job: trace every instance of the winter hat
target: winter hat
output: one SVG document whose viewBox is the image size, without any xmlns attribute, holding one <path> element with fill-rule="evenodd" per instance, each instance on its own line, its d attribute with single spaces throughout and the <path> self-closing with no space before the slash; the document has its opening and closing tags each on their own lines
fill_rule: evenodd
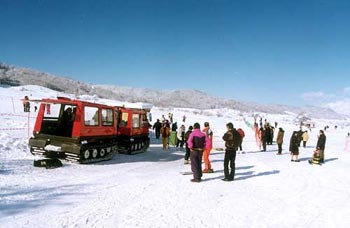
<svg viewBox="0 0 350 228">
<path fill-rule="evenodd" d="M 228 122 L 226 126 L 228 127 L 226 128 L 233 129 L 234 128 L 233 124 L 230 122 L 229 123 Z"/>
<path fill-rule="evenodd" d="M 194 128 L 191 126 L 189 126 L 189 130 L 192 130 Z"/>
<path fill-rule="evenodd" d="M 197 122 L 193 125 L 194 129 L 200 129 L 200 124 Z"/>
</svg>

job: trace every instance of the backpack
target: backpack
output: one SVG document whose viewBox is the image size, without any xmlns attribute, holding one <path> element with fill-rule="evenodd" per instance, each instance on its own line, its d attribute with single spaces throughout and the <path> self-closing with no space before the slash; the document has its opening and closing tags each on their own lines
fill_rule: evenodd
<svg viewBox="0 0 350 228">
<path fill-rule="evenodd" d="M 241 143 L 243 138 L 239 132 L 237 130 L 233 129 L 232 134 L 233 134 L 233 138 L 236 150 L 238 149 L 238 147 Z"/>
<path fill-rule="evenodd" d="M 225 136 L 225 145 L 228 150 L 235 150 L 235 146 L 233 133 L 234 132 L 230 131 L 226 133 L 225 132 L 224 138 Z"/>
<path fill-rule="evenodd" d="M 240 128 L 237 129 L 237 130 L 243 140 L 244 136 L 245 138 L 245 135 L 244 131 Z"/>
</svg>

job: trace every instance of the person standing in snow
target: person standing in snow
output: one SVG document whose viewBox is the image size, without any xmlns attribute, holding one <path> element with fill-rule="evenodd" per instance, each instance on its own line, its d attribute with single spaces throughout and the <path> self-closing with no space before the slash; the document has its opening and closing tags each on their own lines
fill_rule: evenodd
<svg viewBox="0 0 350 228">
<path fill-rule="evenodd" d="M 162 114 L 161 121 L 162 124 L 166 122 L 165 116 L 163 115 Z"/>
<path fill-rule="evenodd" d="M 349 151 L 349 147 L 350 137 L 350 133 L 348 133 L 345 139 L 345 142 L 344 151 L 347 151 L 345 152 Z"/>
<path fill-rule="evenodd" d="M 276 139 L 278 147 L 278 151 L 277 155 L 281 155 L 282 153 L 282 147 L 284 135 L 284 130 L 280 127 L 277 135 L 277 139 Z"/>
<path fill-rule="evenodd" d="M 260 137 L 262 148 L 263 146 L 262 151 L 266 152 L 267 136 L 265 127 L 261 127 L 259 131 L 259 132 Z"/>
<path fill-rule="evenodd" d="M 204 125 L 204 130 L 203 128 L 202 132 L 205 133 L 208 138 L 209 138 L 211 146 L 205 149 L 204 148 L 203 157 L 205 165 L 205 170 L 204 168 L 203 173 L 212 173 L 214 172 L 211 166 L 211 163 L 209 159 L 209 156 L 212 149 L 213 137 L 213 133 L 211 129 L 210 130 L 209 122 L 205 122 Z"/>
<path fill-rule="evenodd" d="M 309 136 L 308 131 L 305 131 L 302 135 L 303 146 L 305 149 L 307 141 L 309 140 Z"/>
<path fill-rule="evenodd" d="M 241 137 L 241 139 L 239 143 L 238 148 L 240 152 L 238 153 L 243 153 L 242 148 L 243 139 L 245 136 L 245 134 L 243 130 L 244 129 L 238 128 L 237 131 L 239 133 Z"/>
<path fill-rule="evenodd" d="M 162 139 L 163 149 L 164 150 L 168 148 L 168 139 L 170 135 L 170 128 L 168 124 L 169 123 L 164 123 L 160 130 L 160 134 L 162 135 Z"/>
<path fill-rule="evenodd" d="M 22 100 L 24 111 L 25 112 L 30 112 L 30 104 L 28 96 L 25 96 L 23 100 Z"/>
<path fill-rule="evenodd" d="M 190 151 L 191 169 L 193 173 L 193 179 L 191 179 L 191 182 L 199 182 L 201 181 L 202 173 L 202 158 L 204 149 L 210 148 L 211 146 L 209 138 L 200 130 L 200 124 L 196 122 L 193 126 L 194 128 L 187 141 Z"/>
<path fill-rule="evenodd" d="M 269 137 L 270 141 L 270 145 L 274 144 L 273 143 L 274 134 L 275 128 L 272 126 L 270 126 L 270 139 Z"/>
<path fill-rule="evenodd" d="M 226 147 L 225 151 L 224 164 L 224 172 L 225 178 L 221 180 L 226 181 L 232 181 L 234 180 L 235 170 L 235 164 L 236 152 L 238 145 L 241 140 L 241 137 L 239 133 L 234 129 L 233 125 L 230 121 L 226 126 L 227 127 L 227 131 L 222 138 L 225 142 L 225 147 Z"/>
<path fill-rule="evenodd" d="M 177 123 L 177 122 L 173 123 L 172 123 L 171 127 L 171 131 L 176 132 L 178 128 Z"/>
<path fill-rule="evenodd" d="M 299 134 L 297 134 L 298 142 L 298 143 L 299 148 L 302 140 L 302 136 L 303 132 L 301 126 L 300 129 L 297 133 Z"/>
<path fill-rule="evenodd" d="M 192 133 L 193 127 L 191 126 L 189 126 L 189 128 L 187 132 L 185 133 L 184 138 L 185 145 L 186 149 L 186 151 L 184 159 L 184 164 L 189 164 L 190 152 L 190 150 L 188 146 L 187 140 L 188 140 L 191 133 Z"/>
<path fill-rule="evenodd" d="M 300 160 L 298 159 L 299 151 L 299 142 L 300 142 L 298 138 L 298 131 L 294 131 L 292 135 L 290 140 L 290 144 L 289 149 L 291 153 L 291 161 L 294 162 L 299 162 Z"/>
<path fill-rule="evenodd" d="M 156 119 L 158 120 L 154 123 L 153 128 L 153 130 L 155 130 L 156 139 L 159 139 L 160 137 L 160 130 L 162 126 L 162 124 L 161 124 L 159 119 Z"/>
<path fill-rule="evenodd" d="M 152 122 L 152 113 L 150 111 L 148 114 L 148 118 L 149 122 Z"/>
<path fill-rule="evenodd" d="M 255 122 L 253 128 L 253 129 L 255 133 L 255 137 L 256 143 L 259 148 L 260 151 L 261 149 L 261 139 L 260 134 L 259 127 L 257 122 Z"/>
<path fill-rule="evenodd" d="M 173 124 L 173 114 L 172 113 L 168 113 L 168 118 L 171 124 L 172 122 Z"/>
<path fill-rule="evenodd" d="M 272 144 L 271 131 L 271 127 L 269 123 L 267 123 L 264 125 L 265 133 L 266 143 L 267 145 L 271 145 Z"/>
<path fill-rule="evenodd" d="M 181 146 L 179 147 L 183 148 L 184 140 L 185 129 L 185 125 L 181 125 L 179 129 L 177 131 L 177 140 L 176 147 L 177 147 Z"/>
<path fill-rule="evenodd" d="M 326 137 L 323 130 L 320 130 L 319 133 L 318 142 L 317 140 L 316 150 L 318 150 L 319 151 L 320 163 L 324 163 L 324 153 L 326 141 Z"/>
</svg>

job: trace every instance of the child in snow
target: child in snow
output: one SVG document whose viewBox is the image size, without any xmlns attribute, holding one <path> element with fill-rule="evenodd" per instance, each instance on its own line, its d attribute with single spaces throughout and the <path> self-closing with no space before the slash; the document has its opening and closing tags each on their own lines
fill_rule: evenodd
<svg viewBox="0 0 350 228">
<path fill-rule="evenodd" d="M 313 156 L 311 160 L 309 160 L 307 161 L 311 164 L 316 164 L 320 165 L 320 152 L 319 150 L 315 150 L 313 154 Z"/>
</svg>

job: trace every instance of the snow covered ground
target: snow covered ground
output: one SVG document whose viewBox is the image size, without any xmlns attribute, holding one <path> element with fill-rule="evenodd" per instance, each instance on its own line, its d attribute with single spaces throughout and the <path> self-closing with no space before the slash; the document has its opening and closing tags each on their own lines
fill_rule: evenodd
<svg viewBox="0 0 350 228">
<path fill-rule="evenodd" d="M 210 159 L 216 172 L 212 174 L 205 174 L 202 183 L 190 183 L 191 176 L 181 175 L 180 172 L 190 171 L 190 166 L 183 164 L 184 150 L 173 148 L 163 151 L 159 141 L 151 134 L 152 139 L 150 149 L 145 153 L 132 156 L 117 154 L 109 161 L 86 165 L 65 162 L 63 167 L 55 169 L 37 168 L 33 166 L 34 157 L 30 153 L 28 147 L 28 121 L 30 137 L 36 114 L 31 112 L 29 119 L 22 111 L 22 105 L 20 101 L 25 95 L 29 95 L 31 99 L 58 96 L 57 92 L 37 86 L 26 86 L 22 87 L 0 88 L 1 111 L 0 118 L 0 227 L 198 227 L 350 227 L 350 151 L 345 149 L 345 135 L 350 131 L 349 122 L 329 120 L 316 120 L 316 128 L 312 130 L 307 147 L 300 149 L 300 163 L 291 162 L 288 150 L 290 136 L 293 130 L 298 130 L 292 115 L 263 115 L 271 124 L 276 121 L 285 131 L 283 156 L 276 156 L 277 145 L 267 146 L 267 152 L 260 152 L 255 142 L 253 132 L 245 123 L 243 118 L 252 123 L 253 119 L 251 115 L 230 110 L 161 109 L 156 107 L 152 109 L 153 120 L 171 112 L 178 124 L 182 124 L 182 116 L 186 115 L 185 127 L 198 121 L 202 126 L 205 121 L 210 122 L 215 135 L 214 146 Z M 226 122 L 233 122 L 236 128 L 241 127 L 247 133 L 242 147 L 246 153 L 237 155 L 235 182 L 223 182 L 223 142 L 221 138 L 225 131 Z M 327 160 L 323 166 L 309 165 L 307 161 L 311 156 L 316 144 L 318 131 L 327 125 L 331 126 L 326 132 L 327 139 L 325 155 Z"/>
</svg>

